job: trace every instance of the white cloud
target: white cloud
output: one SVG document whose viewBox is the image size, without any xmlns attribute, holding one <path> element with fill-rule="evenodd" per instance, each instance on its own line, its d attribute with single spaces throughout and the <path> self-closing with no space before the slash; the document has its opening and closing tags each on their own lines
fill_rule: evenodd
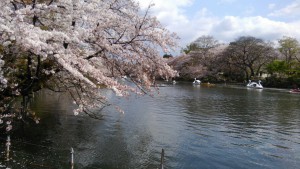
<svg viewBox="0 0 300 169">
<path fill-rule="evenodd" d="M 181 45 L 184 46 L 202 35 L 212 35 L 216 39 L 223 43 L 228 43 L 235 40 L 241 36 L 252 36 L 263 39 L 263 40 L 275 42 L 284 36 L 288 36 L 293 37 L 300 39 L 300 29 L 298 29 L 300 26 L 300 22 L 287 23 L 278 21 L 271 20 L 260 16 L 246 17 L 226 16 L 222 18 L 209 17 L 205 16 L 207 17 L 202 17 L 195 20 L 189 21 L 190 25 L 188 26 L 182 26 L 187 29 L 181 30 L 177 33 L 184 39 L 181 41 Z M 177 28 L 171 31 L 176 31 L 179 29 Z"/>
<path fill-rule="evenodd" d="M 177 33 L 183 39 L 187 39 L 185 38 L 189 36 L 188 35 L 186 36 L 184 32 L 188 31 L 190 29 L 185 29 L 192 24 L 187 17 L 185 13 L 185 7 L 192 5 L 194 0 L 137 0 L 140 4 L 140 5 L 143 9 L 147 8 L 150 3 L 154 3 L 156 5 L 149 11 L 154 15 L 155 15 L 160 22 L 168 29 L 173 32 Z"/>
<path fill-rule="evenodd" d="M 192 5 L 193 1 L 191 0 L 152 0 L 157 5 L 151 10 L 153 15 L 157 16 L 158 20 L 172 32 L 176 32 L 181 39 L 179 43 L 180 47 L 184 47 L 202 35 L 210 35 L 221 42 L 228 43 L 235 40 L 241 36 L 252 36 L 264 39 L 262 40 L 276 41 L 284 36 L 289 36 L 294 37 L 300 40 L 300 21 L 296 22 L 283 22 L 272 20 L 268 18 L 260 16 L 243 17 L 239 16 L 232 16 L 216 17 L 206 8 L 199 9 L 199 11 L 192 16 L 188 16 L 185 10 Z M 284 11 L 287 9 L 293 9 L 295 13 L 298 5 L 290 5 L 280 11 Z M 138 0 L 145 6 L 147 6 L 151 0 Z M 270 4 L 269 8 L 275 7 L 275 4 Z M 287 12 L 281 12 L 281 14 L 286 13 L 287 15 Z M 300 15 L 300 8 L 298 12 Z"/>
<path fill-rule="evenodd" d="M 290 16 L 288 17 L 294 16 L 292 17 L 300 16 L 300 1 L 298 1 L 300 0 L 296 1 L 289 5 L 281 9 L 275 11 L 269 14 L 269 16 L 276 16 L 274 17 L 283 16 Z"/>
<path fill-rule="evenodd" d="M 140 5 L 143 9 L 147 8 L 150 3 L 154 3 L 155 5 L 150 11 L 151 14 L 155 15 L 160 22 L 169 29 L 175 27 L 180 26 L 180 24 L 188 24 L 188 20 L 185 14 L 184 7 L 186 7 L 190 5 L 192 5 L 193 0 L 144 0 L 137 0 L 140 4 Z"/>
<path fill-rule="evenodd" d="M 282 22 L 270 20 L 270 19 L 259 16 L 251 17 L 240 17 L 228 16 L 222 19 L 221 19 L 219 23 L 215 25 L 213 29 L 212 28 L 212 33 L 216 35 L 216 37 L 225 41 L 225 42 L 229 42 L 240 36 L 252 36 L 266 40 L 275 41 L 285 35 L 300 38 L 300 30 L 296 28 L 300 26 L 298 23 L 290 24 Z"/>
</svg>

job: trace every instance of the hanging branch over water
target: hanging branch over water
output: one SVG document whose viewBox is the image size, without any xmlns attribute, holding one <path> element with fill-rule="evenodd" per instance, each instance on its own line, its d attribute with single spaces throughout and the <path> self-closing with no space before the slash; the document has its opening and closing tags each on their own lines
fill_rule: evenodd
<svg viewBox="0 0 300 169">
<path fill-rule="evenodd" d="M 131 93 L 144 94 L 152 90 L 150 86 L 154 83 L 155 77 L 172 77 L 176 73 L 164 62 L 159 53 L 162 50 L 167 51 L 175 47 L 177 36 L 169 32 L 153 17 L 149 16 L 149 11 L 152 5 L 145 11 L 140 11 L 139 5 L 132 0 L 106 0 L 100 1 L 96 0 L 84 1 L 77 0 L 73 1 L 67 0 L 42 0 L 38 1 L 24 0 L 2 0 L 1 4 L 0 19 L 0 111 L 2 115 L 0 119 L 11 110 L 6 105 L 14 98 L 20 95 L 24 97 L 23 106 L 32 93 L 46 87 L 56 91 L 68 91 L 78 106 L 74 113 L 86 112 L 89 116 L 94 116 L 91 110 L 100 109 L 104 106 L 109 105 L 107 98 L 98 90 L 103 88 L 113 90 L 117 96 L 127 96 Z M 129 85 L 116 80 L 125 75 L 134 82 L 135 86 Z M 10 112 L 15 116 L 17 112 Z"/>
</svg>

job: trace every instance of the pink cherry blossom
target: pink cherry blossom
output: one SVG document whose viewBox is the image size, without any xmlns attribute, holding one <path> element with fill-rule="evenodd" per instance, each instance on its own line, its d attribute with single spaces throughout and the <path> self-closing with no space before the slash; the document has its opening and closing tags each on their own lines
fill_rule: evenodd
<svg viewBox="0 0 300 169">
<path fill-rule="evenodd" d="M 118 96 L 126 97 L 130 94 L 143 94 L 153 91 L 150 86 L 154 84 L 157 77 L 167 78 L 175 76 L 176 72 L 169 67 L 160 55 L 162 51 L 167 52 L 174 49 L 176 45 L 177 36 L 167 30 L 158 22 L 156 18 L 149 15 L 151 4 L 147 10 L 141 11 L 139 6 L 134 0 L 90 0 L 86 1 L 80 0 L 56 0 L 58 1 L 47 0 L 42 3 L 38 1 L 33 5 L 31 1 L 5 0 L 0 0 L 0 44 L 7 50 L 13 50 L 15 56 L 21 56 L 26 53 L 33 63 L 27 67 L 33 72 L 39 71 L 40 74 L 49 78 L 48 85 L 52 90 L 65 91 L 71 95 L 78 107 L 73 113 L 92 111 L 109 104 L 103 90 L 110 89 Z M 14 78 L 5 77 L 8 72 L 15 70 L 8 70 L 3 71 L 2 68 L 5 62 L 0 58 L 0 91 L 5 89 L 9 83 L 13 83 Z M 53 63 L 52 68 L 39 68 L 40 62 L 44 63 L 49 62 Z M 120 80 L 122 76 L 126 76 L 129 83 Z M 40 79 L 37 77 L 32 77 L 32 79 Z M 93 116 L 93 113 L 88 114 Z"/>
</svg>

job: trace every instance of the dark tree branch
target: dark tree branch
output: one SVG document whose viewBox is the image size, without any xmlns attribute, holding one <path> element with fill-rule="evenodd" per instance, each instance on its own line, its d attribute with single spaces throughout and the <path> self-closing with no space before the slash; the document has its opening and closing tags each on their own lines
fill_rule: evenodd
<svg viewBox="0 0 300 169">
<path fill-rule="evenodd" d="M 88 60 L 95 57 L 101 53 L 105 51 L 104 47 L 103 49 L 102 49 L 94 54 L 89 56 L 83 59 L 87 59 Z"/>
<path fill-rule="evenodd" d="M 12 1 L 11 0 L 12 5 L 13 5 L 15 10 L 18 10 L 18 8 L 16 4 Z"/>
</svg>

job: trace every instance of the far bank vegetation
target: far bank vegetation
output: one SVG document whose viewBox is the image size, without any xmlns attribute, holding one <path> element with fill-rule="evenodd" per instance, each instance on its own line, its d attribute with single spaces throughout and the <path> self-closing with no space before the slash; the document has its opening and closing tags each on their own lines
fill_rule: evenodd
<svg viewBox="0 0 300 169">
<path fill-rule="evenodd" d="M 250 36 L 242 36 L 233 41 L 228 44 L 222 44 L 211 36 L 201 36 L 181 50 L 182 54 L 177 57 L 167 57 L 169 65 L 179 72 L 178 80 L 191 80 L 195 78 L 201 79 L 204 82 L 223 83 L 227 82 L 240 83 L 245 83 L 249 80 L 262 80 L 265 86 L 286 88 L 297 87 L 300 83 L 300 45 L 296 38 L 288 37 L 283 37 L 278 40 L 278 44 L 271 43 L 262 39 Z"/>
</svg>

